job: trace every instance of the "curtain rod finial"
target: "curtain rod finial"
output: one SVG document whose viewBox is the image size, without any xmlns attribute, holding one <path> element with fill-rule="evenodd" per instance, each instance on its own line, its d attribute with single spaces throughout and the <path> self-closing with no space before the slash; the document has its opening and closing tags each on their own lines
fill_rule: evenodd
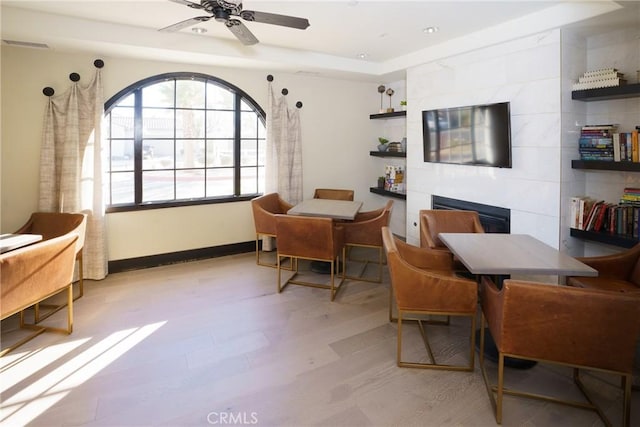
<svg viewBox="0 0 640 427">
<path fill-rule="evenodd" d="M 42 92 L 43 92 L 44 95 L 49 97 L 54 95 L 55 92 L 53 88 L 49 87 L 45 87 Z"/>
<path fill-rule="evenodd" d="M 267 81 L 272 82 L 274 79 L 273 75 L 269 74 L 268 76 L 267 74 Z"/>
<path fill-rule="evenodd" d="M 100 59 L 96 59 L 93 63 L 96 68 L 103 68 L 104 66 L 104 61 Z"/>
<path fill-rule="evenodd" d="M 281 92 L 283 96 L 284 95 L 286 96 L 288 93 L 288 89 L 284 88 L 283 88 Z"/>
<path fill-rule="evenodd" d="M 71 73 L 69 76 L 70 80 L 74 82 L 76 82 L 80 80 L 80 75 L 77 73 Z"/>
<path fill-rule="evenodd" d="M 299 101 L 296 103 L 296 107 L 300 109 L 301 107 L 302 109 L 303 103 Z"/>
</svg>

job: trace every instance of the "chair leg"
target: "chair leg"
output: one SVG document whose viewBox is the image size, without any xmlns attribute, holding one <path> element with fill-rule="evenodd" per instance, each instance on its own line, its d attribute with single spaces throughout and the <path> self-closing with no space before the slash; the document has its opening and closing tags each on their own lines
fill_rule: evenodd
<svg viewBox="0 0 640 427">
<path fill-rule="evenodd" d="M 71 283 L 66 287 L 67 299 L 67 303 L 60 307 L 67 307 L 67 325 L 66 329 L 64 328 L 51 327 L 35 324 L 37 323 L 30 324 L 25 322 L 25 317 L 24 310 L 19 312 L 19 324 L 20 328 L 33 330 L 34 332 L 21 340 L 0 352 L 0 357 L 4 356 L 37 336 L 44 332 L 52 332 L 70 334 L 73 332 L 73 283 Z"/>
<path fill-rule="evenodd" d="M 83 268 L 83 251 L 81 250 L 78 254 L 76 258 L 79 264 L 79 295 L 73 299 L 75 300 L 82 297 L 84 295 L 83 276 L 84 275 Z"/>
<path fill-rule="evenodd" d="M 424 320 L 412 317 L 407 319 L 404 314 L 409 313 L 427 315 L 432 313 L 413 311 L 405 311 L 398 308 L 398 355 L 397 364 L 401 367 L 428 369 L 435 369 L 457 371 L 474 371 L 475 334 L 476 314 L 471 315 L 452 313 L 442 313 L 448 317 L 452 315 L 458 315 L 466 317 L 471 317 L 470 337 L 469 342 L 471 346 L 470 350 L 469 361 L 468 365 L 461 365 L 441 364 L 437 362 L 431 348 L 424 324 L 437 325 L 448 325 L 448 321 L 446 322 L 429 320 Z M 410 362 L 402 361 L 401 355 L 402 345 L 402 320 L 416 321 L 426 350 L 431 362 L 429 363 Z"/>
<path fill-rule="evenodd" d="M 384 261 L 383 254 L 384 252 L 383 247 L 372 246 L 348 245 L 347 252 L 344 262 L 346 267 L 347 258 L 352 261 L 363 263 L 362 269 L 359 275 L 355 276 L 350 275 L 344 276 L 348 279 L 362 281 L 366 282 L 381 283 L 383 276 L 383 269 Z M 376 262 L 368 259 L 359 259 L 351 258 L 350 253 L 352 249 L 356 246 L 366 248 L 373 248 L 377 249 L 378 253 L 378 259 L 377 263 Z M 368 265 L 375 263 L 377 264 L 378 273 L 376 278 L 369 279 L 363 277 Z"/>
<path fill-rule="evenodd" d="M 499 352 L 498 371 L 498 383 L 496 403 L 496 415 L 495 417 L 498 424 L 502 424 L 502 410 L 504 390 L 504 354 L 501 352 Z"/>
</svg>

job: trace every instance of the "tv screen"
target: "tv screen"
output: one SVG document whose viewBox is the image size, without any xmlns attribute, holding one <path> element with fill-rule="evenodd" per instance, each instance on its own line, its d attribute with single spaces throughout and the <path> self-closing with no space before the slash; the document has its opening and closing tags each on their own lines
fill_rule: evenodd
<svg viewBox="0 0 640 427">
<path fill-rule="evenodd" d="M 510 168 L 511 162 L 510 102 L 422 111 L 423 125 L 424 160 L 428 162 L 475 165 Z"/>
</svg>

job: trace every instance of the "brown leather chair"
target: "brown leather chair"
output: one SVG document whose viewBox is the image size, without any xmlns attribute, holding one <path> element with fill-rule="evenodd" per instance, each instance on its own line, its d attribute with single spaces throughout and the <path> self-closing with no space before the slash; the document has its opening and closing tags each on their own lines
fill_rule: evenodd
<svg viewBox="0 0 640 427">
<path fill-rule="evenodd" d="M 315 190 L 313 199 L 328 199 L 339 200 L 354 201 L 354 190 L 338 189 L 319 189 L 315 189 Z"/>
<path fill-rule="evenodd" d="M 277 262 L 270 264 L 262 261 L 260 255 L 260 239 L 263 237 L 277 238 L 276 229 L 276 224 L 275 215 L 280 214 L 285 214 L 294 206 L 283 200 L 277 193 L 269 193 L 251 200 L 252 209 L 256 233 L 256 265 L 267 266 L 277 268 Z"/>
<path fill-rule="evenodd" d="M 83 250 L 85 239 L 87 218 L 87 214 L 83 213 L 40 212 L 33 212 L 26 223 L 13 234 L 38 234 L 43 236 L 43 240 L 47 240 L 67 234 L 72 232 L 78 234 L 78 239 L 76 243 L 76 253 L 75 258 L 78 264 L 79 295 L 73 299 L 81 298 L 84 294 L 83 269 Z M 36 306 L 36 323 L 39 319 L 39 306 Z M 48 313 L 49 316 L 63 306 L 55 306 L 56 310 Z"/>
<path fill-rule="evenodd" d="M 567 277 L 567 284 L 570 286 L 584 288 L 604 290 L 634 294 L 640 298 L 640 243 L 629 249 L 616 254 L 603 256 L 587 257 L 576 258 L 589 266 L 599 271 L 597 277 Z"/>
<path fill-rule="evenodd" d="M 350 279 L 380 283 L 382 281 L 384 260 L 383 259 L 383 245 L 381 232 L 381 228 L 389 225 L 390 218 L 393 205 L 393 200 L 389 200 L 384 208 L 373 211 L 359 213 L 353 222 L 346 222 L 342 223 L 345 235 L 345 243 L 348 256 L 348 260 L 363 263 L 363 267 L 359 276 L 354 276 L 346 275 L 346 278 Z M 372 279 L 363 278 L 363 275 L 366 270 L 367 266 L 371 261 L 368 259 L 356 259 L 350 257 L 351 249 L 355 247 L 373 248 L 377 250 L 378 254 L 378 274 L 376 278 Z"/>
<path fill-rule="evenodd" d="M 73 277 L 78 235 L 74 233 L 69 233 L 4 253 L 0 255 L 0 298 L 2 302 L 0 306 L 0 320 L 20 312 L 20 327 L 35 330 L 32 334 L 1 351 L 0 356 L 4 355 L 30 340 L 44 331 L 62 332 L 68 334 L 72 333 L 73 323 Z M 67 289 L 67 329 L 25 323 L 24 314 L 25 309 L 36 304 L 56 294 Z"/>
<path fill-rule="evenodd" d="M 484 319 L 481 326 L 480 363 L 484 379 L 498 425 L 502 422 L 503 394 L 551 401 L 596 411 L 607 426 L 611 424 L 589 396 L 579 377 L 579 369 L 602 371 L 621 376 L 624 393 L 623 400 L 623 425 L 630 426 L 630 400 L 633 364 L 637 339 L 640 333 L 640 305 L 637 297 L 626 294 L 512 280 L 505 280 L 501 291 L 487 278 L 483 278 L 480 291 L 483 313 L 498 351 L 498 377 L 497 386 L 490 385 L 484 364 Z M 505 356 L 573 367 L 573 379 L 585 397 L 586 401 L 566 400 L 504 388 L 504 360 Z"/>
<path fill-rule="evenodd" d="M 276 215 L 276 229 L 278 237 L 277 254 L 278 282 L 278 290 L 279 294 L 288 284 L 294 284 L 327 289 L 331 291 L 331 302 L 335 299 L 336 294 L 343 284 L 345 278 L 344 267 L 342 270 L 340 282 L 335 285 L 336 267 L 345 260 L 344 230 L 341 225 L 336 225 L 331 218 L 319 217 L 310 217 L 290 215 Z M 326 262 L 330 264 L 330 285 L 324 283 L 297 280 L 300 259 Z M 284 257 L 292 260 L 293 275 L 283 284 L 281 270 L 281 262 Z"/>
<path fill-rule="evenodd" d="M 454 210 L 419 210 L 420 222 L 420 246 L 438 250 L 450 251 L 438 237 L 439 233 L 484 233 L 484 230 L 480 222 L 478 213 L 476 211 Z"/>
<path fill-rule="evenodd" d="M 452 269 L 450 256 L 444 253 L 410 245 L 393 236 L 388 227 L 382 227 L 382 234 L 391 280 L 393 292 L 395 296 L 398 314 L 397 365 L 401 367 L 444 369 L 462 371 L 472 371 L 474 367 L 475 337 L 475 321 L 477 309 L 477 285 L 475 281 L 456 277 Z M 432 315 L 469 317 L 471 321 L 469 336 L 470 345 L 468 366 L 437 364 L 423 326 L 427 321 L 415 318 L 406 320 L 416 320 L 430 358 L 431 363 L 406 362 L 402 360 L 402 325 L 406 315 Z"/>
<path fill-rule="evenodd" d="M 466 272 L 467 270 L 461 262 L 455 257 L 451 253 L 447 246 L 439 239 L 439 233 L 484 233 L 484 229 L 481 224 L 479 218 L 479 214 L 475 211 L 435 209 L 437 210 L 419 210 L 420 224 L 420 246 L 449 253 L 454 258 L 454 270 L 461 272 Z"/>
</svg>

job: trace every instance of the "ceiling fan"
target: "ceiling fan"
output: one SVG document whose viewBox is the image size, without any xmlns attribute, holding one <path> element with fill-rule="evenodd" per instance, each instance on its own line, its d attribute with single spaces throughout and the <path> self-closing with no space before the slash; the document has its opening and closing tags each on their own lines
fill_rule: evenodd
<svg viewBox="0 0 640 427">
<path fill-rule="evenodd" d="M 182 4 L 194 9 L 201 9 L 212 15 L 208 16 L 199 16 L 182 21 L 159 30 L 165 32 L 174 32 L 195 24 L 208 21 L 212 18 L 219 22 L 223 22 L 230 31 L 245 45 L 252 45 L 259 42 L 252 32 L 239 20 L 232 17 L 241 17 L 243 20 L 289 27 L 303 30 L 310 26 L 308 19 L 270 13 L 248 10 L 243 10 L 241 0 L 200 0 L 200 4 L 187 0 L 169 0 L 173 2 Z"/>
</svg>

